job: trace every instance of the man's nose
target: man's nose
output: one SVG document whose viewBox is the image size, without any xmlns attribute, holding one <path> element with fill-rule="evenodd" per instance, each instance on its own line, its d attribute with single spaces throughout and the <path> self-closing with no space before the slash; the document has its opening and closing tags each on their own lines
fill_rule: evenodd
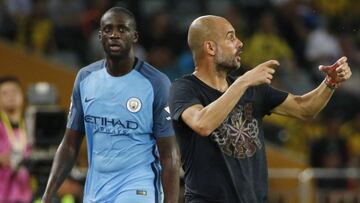
<svg viewBox="0 0 360 203">
<path fill-rule="evenodd" d="M 242 48 L 243 46 L 243 42 L 239 40 L 239 45 L 238 43 L 239 48 Z"/>
<path fill-rule="evenodd" d="M 119 37 L 120 36 L 120 32 L 119 32 L 115 30 L 111 33 L 110 37 L 115 38 Z"/>
</svg>

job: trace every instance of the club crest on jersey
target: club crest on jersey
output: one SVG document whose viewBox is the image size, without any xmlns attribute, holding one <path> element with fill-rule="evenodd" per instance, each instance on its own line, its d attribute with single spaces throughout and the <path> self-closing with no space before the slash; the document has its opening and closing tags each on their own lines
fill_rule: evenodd
<svg viewBox="0 0 360 203">
<path fill-rule="evenodd" d="M 140 110 L 142 105 L 141 101 L 137 98 L 133 97 L 133 98 L 128 99 L 127 104 L 127 108 L 129 111 L 134 113 L 139 111 Z"/>
</svg>

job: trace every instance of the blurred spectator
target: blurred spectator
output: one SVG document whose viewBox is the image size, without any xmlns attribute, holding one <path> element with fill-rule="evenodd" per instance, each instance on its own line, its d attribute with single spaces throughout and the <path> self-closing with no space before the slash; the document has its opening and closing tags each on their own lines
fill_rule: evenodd
<svg viewBox="0 0 360 203">
<path fill-rule="evenodd" d="M 184 36 L 186 38 L 188 27 L 193 20 L 203 13 L 206 12 L 204 4 L 207 2 L 203 0 L 194 0 L 190 1 L 167 1 L 172 3 L 173 4 L 168 6 L 171 8 L 172 19 L 176 22 L 172 22 L 177 25 L 180 31 Z M 183 42 L 186 47 L 187 43 L 186 45 L 186 39 Z M 142 0 L 145 1 L 147 0 Z"/>
<path fill-rule="evenodd" d="M 13 77 L 2 77 L 0 80 L 0 108 L 1 112 L 0 133 L 0 175 L 1 179 L 0 184 L 0 202 L 7 203 L 27 203 L 31 201 L 32 197 L 32 193 L 30 185 L 30 176 L 28 171 L 24 164 L 25 160 L 29 158 L 31 150 L 31 140 L 27 135 L 25 129 L 25 124 L 23 116 L 24 97 L 18 80 Z"/>
<path fill-rule="evenodd" d="M 323 127 L 320 123 L 320 116 L 313 120 L 303 121 L 299 121 L 295 119 L 290 119 L 286 117 L 277 115 L 273 115 L 269 117 L 265 117 L 266 122 L 284 129 L 278 136 L 281 141 L 283 142 L 283 146 L 288 149 L 302 155 L 309 155 L 309 145 L 313 139 L 319 139 L 322 135 L 324 131 Z"/>
<path fill-rule="evenodd" d="M 48 1 L 48 9 L 52 19 L 56 25 L 61 26 L 59 27 L 72 25 L 73 26 L 78 26 L 81 18 L 80 19 L 81 15 L 85 8 L 85 5 L 83 0 L 71 1 L 73 0 L 52 0 Z"/>
<path fill-rule="evenodd" d="M 32 0 L 4 0 L 5 4 L 4 6 L 5 6 L 10 14 L 15 20 L 16 22 L 20 22 L 25 19 L 30 15 L 32 8 Z"/>
<path fill-rule="evenodd" d="M 293 51 L 284 39 L 279 36 L 278 28 L 273 13 L 267 12 L 261 16 L 258 30 L 250 38 L 248 42 L 245 42 L 244 48 L 246 51 L 242 54 L 243 62 L 245 66 L 253 67 L 263 62 L 271 59 L 275 59 L 279 60 L 281 65 L 278 69 L 276 80 L 274 81 L 274 85 L 281 88 L 294 93 L 295 94 L 300 94 L 312 89 L 313 85 L 308 76 L 305 72 L 298 68 Z M 241 35 L 239 39 L 243 39 Z M 295 84 L 294 81 L 298 81 Z"/>
<path fill-rule="evenodd" d="M 315 86 L 308 73 L 302 69 L 299 68 L 295 60 L 284 60 L 281 65 L 281 69 L 279 69 L 279 77 L 278 79 L 282 88 L 287 91 L 291 92 L 294 94 L 298 94 L 298 95 L 306 93 L 315 88 Z"/>
<path fill-rule="evenodd" d="M 302 94 L 312 89 L 313 85 L 306 72 L 298 68 L 293 51 L 284 39 L 281 38 L 278 33 L 278 28 L 274 18 L 273 14 L 268 12 L 263 15 L 260 19 L 259 28 L 244 46 L 245 51 L 242 56 L 245 65 L 252 67 L 256 66 L 256 65 L 271 59 L 279 60 L 280 64 L 278 71 L 279 76 L 275 78 L 274 85 L 280 87 L 285 90 L 293 92 L 295 94 Z M 298 81 L 295 84 L 294 81 Z"/>
<path fill-rule="evenodd" d="M 299 3 L 299 0 L 271 0 L 275 6 L 276 16 L 276 21 L 278 24 L 280 35 L 289 45 L 295 54 L 296 56 L 297 64 L 301 65 L 302 68 L 307 68 L 307 64 L 305 60 L 304 52 L 305 48 L 305 43 L 308 32 L 304 22 L 303 15 L 307 9 L 304 5 Z"/>
<path fill-rule="evenodd" d="M 348 58 L 349 64 L 352 68 L 352 78 L 345 84 L 341 86 L 341 90 L 343 90 L 357 97 L 358 100 L 360 100 L 360 50 L 356 45 L 356 43 L 351 35 L 347 34 L 344 34 L 340 36 L 340 43 L 342 50 L 343 55 L 347 56 Z"/>
<path fill-rule="evenodd" d="M 171 25 L 170 13 L 166 10 L 161 8 L 157 10 L 150 14 L 147 18 L 147 22 L 145 28 L 138 27 L 143 31 L 144 35 L 141 39 L 142 44 L 146 49 L 150 49 L 153 47 L 164 45 L 170 47 L 172 52 L 173 51 L 177 51 L 175 49 L 175 45 L 180 42 L 178 42 L 173 43 L 175 38 L 172 37 L 176 36 L 176 32 L 175 27 L 174 28 L 172 23 Z"/>
<path fill-rule="evenodd" d="M 169 14 L 165 9 L 161 9 L 156 11 L 149 16 L 149 20 L 145 27 L 145 30 L 142 31 L 143 36 L 140 40 L 141 44 L 144 46 L 148 53 L 148 59 L 149 63 L 161 69 L 169 68 L 173 64 L 176 54 L 179 54 L 181 50 L 179 48 L 183 42 L 178 40 L 178 33 L 171 20 L 170 12 Z"/>
<path fill-rule="evenodd" d="M 105 57 L 105 55 L 102 48 L 102 44 L 100 43 L 99 36 L 99 31 L 100 30 L 96 29 L 90 35 L 88 43 L 89 47 L 88 53 L 89 57 L 90 58 L 94 60 L 99 60 Z"/>
<path fill-rule="evenodd" d="M 317 1 L 313 1 L 314 7 L 320 10 L 320 12 L 328 16 L 340 16 L 344 14 L 350 8 L 352 3 L 349 3 L 352 1 L 342 0 L 331 0 L 333 1 L 329 4 L 328 0 L 315 0 Z"/>
<path fill-rule="evenodd" d="M 231 0 L 224 0 L 220 1 L 216 0 L 207 0 L 206 3 L 206 7 L 207 11 L 213 15 L 223 16 L 227 14 L 230 9 L 233 5 L 231 4 Z"/>
<path fill-rule="evenodd" d="M 231 23 L 236 31 L 236 34 L 238 38 L 245 38 L 246 35 L 245 30 L 246 32 L 247 23 L 240 10 L 236 5 L 232 5 L 232 6 L 228 8 L 224 17 Z"/>
<path fill-rule="evenodd" d="M 191 54 L 190 50 L 186 50 L 181 54 L 180 55 L 178 58 L 177 64 L 178 76 L 186 74 L 190 74 L 194 71 L 195 65 L 193 59 L 192 52 Z M 174 78 L 170 78 L 171 80 L 176 79 Z"/>
<path fill-rule="evenodd" d="M 81 18 L 81 24 L 84 35 L 86 39 L 90 39 L 89 38 L 94 31 L 97 30 L 100 23 L 100 20 L 102 15 L 106 10 L 110 8 L 110 4 L 109 0 L 92 0 L 90 4 L 90 8 L 89 8 L 82 13 Z"/>
<path fill-rule="evenodd" d="M 2 0 L 0 0 L 0 36 L 3 37 L 8 40 L 14 41 L 16 37 L 17 27 L 17 25 L 15 19 L 10 14 L 8 9 L 6 9 L 6 6 L 4 1 Z"/>
<path fill-rule="evenodd" d="M 21 24 L 18 28 L 18 35 L 17 39 L 20 44 L 37 52 L 42 53 L 48 53 L 52 50 L 51 46 L 54 26 L 51 20 L 47 14 L 47 1 L 43 0 L 33 0 L 33 9 L 29 17 L 23 20 Z"/>
<path fill-rule="evenodd" d="M 275 59 L 280 61 L 280 63 L 285 60 L 290 60 L 294 57 L 293 53 L 291 49 L 288 45 L 278 34 L 278 29 L 276 24 L 272 13 L 266 13 L 261 16 L 258 29 L 244 46 L 245 51 L 242 55 L 244 63 L 250 67 L 254 67 L 258 64 L 271 59 Z"/>
<path fill-rule="evenodd" d="M 317 81 L 321 81 L 324 77 L 318 69 L 318 65 L 323 64 L 333 64 L 335 60 L 341 56 L 341 48 L 338 39 L 334 35 L 330 33 L 324 20 L 319 18 L 315 24 L 312 30 L 309 34 L 306 43 L 306 48 L 305 52 L 306 58 L 313 66 L 312 72 L 314 75 Z"/>
<path fill-rule="evenodd" d="M 312 167 L 317 168 L 326 168 L 330 169 L 343 168 L 347 167 L 349 158 L 349 154 L 347 144 L 347 140 L 343 137 L 340 136 L 340 132 L 341 120 L 335 116 L 325 119 L 323 124 L 326 130 L 322 138 L 313 142 L 311 146 L 310 153 L 310 163 Z M 347 185 L 347 181 L 343 179 L 317 179 L 317 186 L 324 189 L 326 188 L 329 189 L 340 188 L 344 189 Z"/>
<path fill-rule="evenodd" d="M 299 68 L 297 57 L 300 60 L 303 56 L 302 50 L 298 50 L 295 48 L 291 48 L 290 41 L 286 41 L 280 34 L 279 31 L 284 29 L 279 29 L 278 25 L 275 21 L 274 15 L 270 15 L 263 23 L 264 37 L 268 37 L 268 42 L 264 42 L 265 46 L 263 50 L 257 50 L 257 53 L 263 52 L 263 53 L 273 57 L 271 59 L 276 59 L 280 61 L 281 64 L 278 70 L 278 76 L 275 81 L 277 80 L 279 86 L 283 89 L 287 91 L 292 92 L 295 94 L 303 94 L 315 87 L 313 82 L 304 68 Z M 290 1 L 289 0 L 291 7 L 295 13 L 295 5 L 290 3 L 296 1 Z M 298 23 L 298 18 L 293 19 L 292 23 Z M 307 65 L 307 63 L 302 62 L 302 67 Z M 273 47 L 272 49 L 268 50 L 268 46 Z M 296 28 L 302 30 L 304 29 L 301 25 L 301 28 Z M 259 55 L 254 52 L 253 55 Z M 259 60 L 258 63 L 262 63 Z"/>
<path fill-rule="evenodd" d="M 250 0 L 252 1 L 246 0 L 239 0 L 237 1 L 233 1 L 234 4 L 238 5 L 241 10 L 242 15 L 245 17 L 247 22 L 246 31 L 249 34 L 253 33 L 256 29 L 258 24 L 254 23 L 254 20 L 258 19 L 262 14 L 267 12 L 272 11 L 271 6 L 270 0 Z"/>
<path fill-rule="evenodd" d="M 85 4 L 83 0 L 71 1 L 73 0 L 50 0 L 49 3 L 49 8 L 51 16 L 55 24 L 54 37 L 56 46 L 58 50 L 52 57 L 56 60 L 61 61 L 66 64 L 73 66 L 79 66 L 83 64 L 87 63 L 87 45 L 85 37 L 80 25 L 81 16 L 85 8 Z"/>
<path fill-rule="evenodd" d="M 350 161 L 350 163 L 351 167 L 360 168 L 360 110 L 354 117 L 344 124 L 343 124 L 341 128 L 341 132 L 349 141 L 349 146 L 352 157 Z"/>
</svg>

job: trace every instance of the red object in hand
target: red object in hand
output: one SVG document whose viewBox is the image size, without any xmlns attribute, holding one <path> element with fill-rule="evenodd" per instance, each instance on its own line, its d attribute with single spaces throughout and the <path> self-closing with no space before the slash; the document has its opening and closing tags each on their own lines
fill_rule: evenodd
<svg viewBox="0 0 360 203">
<path fill-rule="evenodd" d="M 342 57 L 336 62 L 332 65 L 328 66 L 319 65 L 319 70 L 327 74 L 327 75 L 325 79 L 325 83 L 329 88 L 334 89 L 338 87 L 337 75 L 336 68 L 337 68 L 342 64 L 345 59 L 346 62 L 347 58 L 346 57 Z"/>
</svg>

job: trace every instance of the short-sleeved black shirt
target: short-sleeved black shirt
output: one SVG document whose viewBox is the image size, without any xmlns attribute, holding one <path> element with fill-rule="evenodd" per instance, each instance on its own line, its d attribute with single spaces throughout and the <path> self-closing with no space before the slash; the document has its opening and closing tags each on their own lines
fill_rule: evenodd
<svg viewBox="0 0 360 203">
<path fill-rule="evenodd" d="M 235 203 L 252 203 L 265 202 L 267 198 L 267 169 L 264 138 L 262 126 L 262 118 L 285 100 L 288 94 L 273 88 L 268 85 L 261 85 L 249 88 L 245 92 L 235 107 L 222 124 L 208 137 L 202 137 L 195 132 L 182 121 L 181 116 L 182 112 L 191 106 L 197 104 L 208 105 L 220 97 L 223 93 L 216 90 L 210 87 L 193 75 L 186 75 L 180 79 L 176 80 L 171 87 L 169 100 L 171 116 L 173 120 L 173 124 L 179 144 L 183 166 L 185 173 L 185 195 L 188 200 L 197 199 L 207 202 Z M 235 80 L 229 78 L 228 81 L 230 85 Z"/>
</svg>

